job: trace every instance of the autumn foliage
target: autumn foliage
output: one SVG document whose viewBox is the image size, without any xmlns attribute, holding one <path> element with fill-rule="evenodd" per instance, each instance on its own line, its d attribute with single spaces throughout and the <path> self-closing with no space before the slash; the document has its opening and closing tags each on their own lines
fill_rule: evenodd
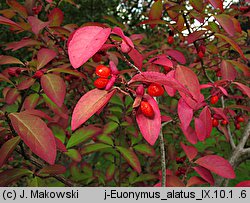
<svg viewBox="0 0 250 203">
<path fill-rule="evenodd" d="M 229 178 L 232 186 L 249 186 L 249 162 L 250 156 L 248 136 L 250 131 L 249 116 L 249 99 L 250 95 L 249 80 L 249 30 L 241 29 L 241 22 L 249 21 L 250 13 L 249 9 L 241 9 L 242 6 L 249 6 L 248 0 L 242 5 L 227 4 L 221 0 L 195 0 L 175 2 L 171 1 L 155 0 L 149 6 L 147 14 L 136 26 L 142 28 L 140 33 L 134 31 L 126 22 L 120 23 L 111 16 L 107 19 L 106 23 L 88 22 L 82 25 L 64 23 L 64 14 L 57 1 L 34 1 L 34 4 L 22 4 L 16 0 L 6 0 L 9 8 L 0 11 L 0 25 L 17 35 L 24 36 L 20 40 L 7 43 L 3 42 L 1 46 L 0 65 L 1 94 L 0 99 L 0 186 L 18 185 L 25 186 L 162 186 L 227 186 Z M 242 177 L 237 174 L 238 167 L 248 172 Z M 27 57 L 21 58 L 14 54 L 23 51 Z M 71 6 L 77 5 L 71 0 Z"/>
</svg>

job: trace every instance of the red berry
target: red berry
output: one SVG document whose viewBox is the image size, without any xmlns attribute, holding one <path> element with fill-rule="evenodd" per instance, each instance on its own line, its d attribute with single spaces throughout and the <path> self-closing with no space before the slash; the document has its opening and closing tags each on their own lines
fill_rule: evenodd
<svg viewBox="0 0 250 203">
<path fill-rule="evenodd" d="M 96 75 L 97 75 L 103 78 L 108 78 L 110 76 L 110 72 L 112 72 L 109 70 L 111 69 L 106 66 L 102 65 L 98 65 L 96 68 Z"/>
<path fill-rule="evenodd" d="M 104 78 L 99 78 L 94 81 L 94 86 L 99 89 L 104 89 L 109 81 L 108 79 Z"/>
<path fill-rule="evenodd" d="M 219 121 L 218 120 L 213 118 L 212 121 L 212 125 L 213 127 L 217 127 L 219 125 Z"/>
<path fill-rule="evenodd" d="M 44 75 L 43 71 L 39 70 L 38 71 L 37 70 L 33 76 L 33 78 L 35 78 L 39 79 L 40 78 Z"/>
<path fill-rule="evenodd" d="M 236 123 L 235 126 L 235 128 L 239 130 L 241 128 L 240 123 Z"/>
<path fill-rule="evenodd" d="M 171 67 L 166 66 L 163 67 L 167 73 L 168 72 L 171 70 Z"/>
<path fill-rule="evenodd" d="M 97 53 L 95 55 L 94 54 L 92 58 L 93 60 L 93 61 L 97 63 L 101 61 L 102 57 L 101 54 Z"/>
<path fill-rule="evenodd" d="M 174 37 L 172 36 L 168 36 L 167 40 L 169 44 L 173 44 L 174 42 Z"/>
<path fill-rule="evenodd" d="M 237 118 L 237 122 L 240 122 L 238 123 L 243 122 L 246 120 L 242 117 L 240 116 L 238 117 Z"/>
<path fill-rule="evenodd" d="M 14 77 L 16 75 L 16 71 L 13 69 L 9 69 L 8 72 L 9 76 Z"/>
<path fill-rule="evenodd" d="M 199 51 L 198 54 L 199 58 L 203 58 L 204 57 L 204 53 L 201 51 Z"/>
<path fill-rule="evenodd" d="M 142 101 L 140 105 L 140 108 L 144 116 L 151 118 L 154 117 L 154 111 L 151 105 L 146 101 Z"/>
<path fill-rule="evenodd" d="M 65 80 L 69 82 L 70 80 L 71 82 L 71 75 L 66 75 L 64 78 Z"/>
<path fill-rule="evenodd" d="M 215 95 L 211 97 L 210 102 L 212 104 L 216 104 L 218 102 L 219 98 L 217 95 Z"/>
<path fill-rule="evenodd" d="M 228 123 L 228 121 L 226 120 L 222 120 L 221 123 L 223 125 L 227 125 Z"/>
<path fill-rule="evenodd" d="M 18 76 L 22 71 L 21 68 L 17 68 L 15 71 Z"/>
<path fill-rule="evenodd" d="M 181 164 L 184 163 L 184 162 L 186 158 L 185 156 L 183 157 L 176 157 L 176 162 L 177 164 Z"/>
<path fill-rule="evenodd" d="M 153 83 L 152 82 L 148 88 L 148 94 L 153 97 L 162 96 L 164 94 L 164 90 L 162 86 L 158 84 Z"/>
<path fill-rule="evenodd" d="M 216 76 L 218 77 L 222 77 L 222 74 L 220 70 L 216 72 Z"/>
</svg>

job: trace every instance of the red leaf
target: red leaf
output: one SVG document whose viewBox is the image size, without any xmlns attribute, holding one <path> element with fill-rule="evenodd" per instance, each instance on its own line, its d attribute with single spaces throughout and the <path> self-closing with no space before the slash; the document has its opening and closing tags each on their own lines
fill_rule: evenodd
<svg viewBox="0 0 250 203">
<path fill-rule="evenodd" d="M 43 159 L 50 164 L 53 165 L 55 161 L 56 155 L 56 145 L 54 136 L 51 130 L 47 127 L 46 123 L 39 118 L 39 117 L 31 115 L 24 113 L 11 113 L 9 116 L 10 119 L 13 127 L 18 134 L 24 142 L 31 150 L 33 152 L 41 158 Z"/>
<path fill-rule="evenodd" d="M 38 35 L 40 31 L 46 27 L 49 23 L 50 22 L 44 22 L 40 20 L 36 17 L 32 16 L 29 16 L 28 18 L 28 22 L 30 23 L 32 30 L 36 35 Z"/>
<path fill-rule="evenodd" d="M 202 157 L 196 160 L 195 163 L 215 173 L 220 176 L 221 176 L 225 178 L 233 179 L 235 178 L 235 174 L 233 169 L 229 162 L 223 158 L 217 155 L 208 155 L 203 157 Z"/>
<path fill-rule="evenodd" d="M 190 126 L 187 126 L 189 127 L 185 129 L 181 124 L 180 126 L 184 134 L 188 141 L 192 144 L 196 144 L 197 142 L 197 136 L 194 129 Z"/>
<path fill-rule="evenodd" d="M 197 0 L 190 0 L 190 3 L 195 10 L 199 12 L 201 12 L 204 8 L 203 1 Z"/>
<path fill-rule="evenodd" d="M 92 57 L 103 45 L 106 41 L 110 34 L 111 30 L 110 28 L 105 28 L 94 26 L 87 26 L 78 29 L 70 36 L 70 40 L 68 44 L 68 48 L 69 58 L 72 65 L 75 69 L 78 68 Z"/>
<path fill-rule="evenodd" d="M 57 53 L 54 51 L 50 49 L 44 48 L 43 48 L 39 50 L 37 54 L 37 62 L 38 62 L 37 66 L 37 70 L 38 70 L 45 66 L 46 65 L 52 60 L 56 57 Z"/>
<path fill-rule="evenodd" d="M 0 149 L 0 155 L 1 153 L 0 160 L 0 169 L 4 163 L 5 163 L 12 153 L 21 140 L 19 136 L 18 136 L 16 137 L 15 137 L 9 140 L 2 145 Z"/>
<path fill-rule="evenodd" d="M 166 186 L 169 187 L 185 187 L 184 183 L 176 176 L 171 176 L 167 175 L 166 180 Z"/>
<path fill-rule="evenodd" d="M 206 137 L 206 132 L 204 131 L 205 127 L 205 125 L 201 119 L 197 118 L 195 118 L 195 126 L 196 134 L 198 138 L 199 141 L 204 141 Z"/>
<path fill-rule="evenodd" d="M 134 82 L 142 82 L 157 83 L 162 85 L 166 85 L 172 88 L 177 89 L 177 90 L 182 92 L 188 95 L 190 95 L 189 91 L 181 84 L 176 80 L 174 78 L 168 77 L 165 74 L 157 72 L 153 72 L 147 71 L 148 72 L 143 72 L 139 74 L 137 74 L 129 81 L 129 85 L 130 84 Z"/>
<path fill-rule="evenodd" d="M 10 105 L 11 104 L 15 103 L 15 102 L 20 94 L 18 90 L 15 88 L 11 88 L 7 93 L 6 95 L 5 102 Z"/>
<path fill-rule="evenodd" d="M 187 40 L 188 44 L 190 44 L 197 40 L 204 34 L 205 34 L 206 30 L 198 30 L 200 31 L 196 31 L 188 35 Z"/>
<path fill-rule="evenodd" d="M 160 24 L 166 24 L 167 22 L 163 20 L 157 20 L 159 19 L 154 20 L 148 19 L 150 20 L 145 20 L 139 23 L 138 25 L 145 24 L 153 25 Z"/>
<path fill-rule="evenodd" d="M 133 61 L 136 67 L 137 66 L 140 70 L 142 67 L 143 63 L 143 59 L 144 59 L 142 55 L 142 54 L 139 53 L 136 49 L 132 49 L 128 54 L 129 56 Z"/>
<path fill-rule="evenodd" d="M 27 12 L 26 8 L 15 0 L 7 0 L 6 3 L 14 10 L 19 13 L 22 17 L 27 18 L 28 15 Z"/>
<path fill-rule="evenodd" d="M 49 165 L 44 167 L 36 173 L 39 175 L 48 174 L 53 174 L 51 175 L 58 174 L 62 174 L 66 172 L 66 167 L 58 164 L 54 164 L 56 165 Z"/>
<path fill-rule="evenodd" d="M 26 97 L 23 105 L 24 109 L 34 109 L 36 106 L 39 100 L 39 94 L 35 93 L 34 94 L 30 94 L 30 95 Z"/>
<path fill-rule="evenodd" d="M 240 62 L 233 60 L 228 60 L 226 61 L 232 64 L 238 69 L 239 69 L 243 72 L 246 77 L 250 77 L 250 71 L 248 67 L 249 66 L 247 66 L 244 64 Z"/>
<path fill-rule="evenodd" d="M 56 137 L 55 138 L 57 150 L 61 151 L 62 152 L 67 152 L 67 150 L 65 146 L 62 142 L 61 140 Z"/>
<path fill-rule="evenodd" d="M 159 108 L 157 103 L 152 97 L 148 95 L 144 95 L 144 99 L 152 106 L 154 113 L 155 114 L 153 118 L 149 118 L 143 115 L 139 108 L 136 114 L 136 120 L 140 130 L 142 134 L 145 139 L 150 145 L 154 145 L 159 135 L 161 128 L 161 116 Z"/>
<path fill-rule="evenodd" d="M 192 168 L 205 180 L 211 185 L 213 186 L 214 184 L 214 180 L 213 176 L 210 171 L 205 168 L 201 166 L 197 166 Z"/>
<path fill-rule="evenodd" d="M 29 88 L 35 83 L 35 79 L 33 78 L 28 78 L 24 80 L 17 85 L 17 89 L 20 90 L 24 90 Z"/>
<path fill-rule="evenodd" d="M 24 65 L 20 60 L 14 57 L 5 55 L 0 55 L 0 65 L 11 64 L 19 64 Z"/>
<path fill-rule="evenodd" d="M 186 63 L 186 59 L 183 53 L 179 51 L 175 50 L 167 50 L 165 53 L 174 59 L 178 62 L 182 64 L 185 64 Z"/>
<path fill-rule="evenodd" d="M 232 46 L 234 50 L 238 52 L 244 60 L 247 60 L 238 44 L 233 40 L 232 39 L 225 36 L 221 34 L 216 33 L 215 35 L 214 33 L 215 36 L 226 41 L 227 42 Z"/>
<path fill-rule="evenodd" d="M 224 60 L 222 60 L 221 65 L 221 69 L 222 79 L 224 80 L 228 80 L 232 81 L 235 80 L 235 79 L 237 75 L 237 73 L 235 69 L 232 64 Z"/>
<path fill-rule="evenodd" d="M 50 12 L 48 16 L 48 18 L 50 22 L 50 26 L 60 26 L 62 23 L 64 18 L 64 14 L 63 14 L 62 10 L 56 7 L 57 8 L 55 8 L 51 11 Z"/>
<path fill-rule="evenodd" d="M 116 147 L 117 149 L 128 163 L 129 163 L 130 166 L 139 173 L 141 173 L 141 166 L 139 160 L 137 156 L 132 149 L 128 149 L 123 147 L 118 146 Z"/>
<path fill-rule="evenodd" d="M 22 111 L 22 113 L 26 113 L 32 115 L 37 116 L 41 118 L 43 118 L 49 121 L 52 121 L 52 118 L 42 111 L 33 109 L 27 109 L 29 110 Z"/>
<path fill-rule="evenodd" d="M 193 117 L 193 109 L 189 107 L 185 101 L 181 98 L 178 103 L 178 115 L 180 119 L 182 127 L 185 129 L 187 129 L 190 124 Z"/>
<path fill-rule="evenodd" d="M 210 135 L 212 131 L 212 120 L 211 113 L 208 107 L 205 107 L 201 112 L 199 118 L 203 123 L 204 124 L 205 136 L 206 138 L 210 137 Z"/>
<path fill-rule="evenodd" d="M 126 43 L 128 45 L 133 49 L 134 49 L 134 45 L 132 41 L 129 37 L 125 36 L 121 28 L 117 27 L 114 27 L 112 31 L 112 34 L 115 34 L 121 37 Z"/>
<path fill-rule="evenodd" d="M 148 62 L 159 65 L 164 66 L 165 66 L 173 68 L 173 64 L 171 60 L 167 58 L 168 57 L 164 54 L 165 55 L 159 55 L 150 59 Z"/>
<path fill-rule="evenodd" d="M 238 82 L 233 82 L 233 84 L 236 84 L 242 92 L 248 96 L 250 99 L 250 88 L 249 87 Z"/>
<path fill-rule="evenodd" d="M 60 76 L 53 74 L 46 74 L 41 77 L 41 85 L 45 93 L 54 103 L 60 107 L 63 105 L 64 100 L 66 93 L 66 85 L 64 81 Z"/>
<path fill-rule="evenodd" d="M 9 19 L 2 16 L 0 16 L 0 24 L 7 25 L 11 26 L 18 29 L 23 30 L 23 29 L 20 25 Z"/>
<path fill-rule="evenodd" d="M 22 39 L 21 41 L 13 42 L 5 44 L 3 45 L 6 46 L 5 50 L 9 50 L 12 49 L 10 50 L 15 51 L 21 48 L 26 47 L 32 46 L 36 46 L 41 44 L 42 43 L 38 41 L 33 39 Z"/>
<path fill-rule="evenodd" d="M 196 148 L 192 146 L 189 146 L 185 145 L 181 142 L 180 144 L 182 148 L 187 156 L 189 160 L 190 161 L 191 161 L 197 156 L 198 152 Z"/>
<path fill-rule="evenodd" d="M 234 22 L 233 24 L 232 18 L 231 16 L 224 14 L 221 14 L 214 16 L 215 18 L 218 22 L 223 28 L 231 37 L 235 35 Z"/>
<path fill-rule="evenodd" d="M 247 180 L 243 181 L 239 183 L 236 185 L 234 186 L 237 187 L 250 187 L 250 180 Z"/>
<path fill-rule="evenodd" d="M 201 178 L 196 176 L 194 176 L 192 177 L 187 181 L 187 185 L 185 186 L 190 187 L 196 185 L 201 185 L 206 183 L 208 183 Z"/>
<path fill-rule="evenodd" d="M 73 131 L 76 129 L 86 121 L 94 114 L 99 110 L 105 106 L 116 91 L 117 90 L 113 90 L 110 92 L 104 90 L 94 89 L 84 94 L 86 95 L 83 95 L 76 105 L 73 111 L 72 119 L 71 123 L 71 127 Z"/>
<path fill-rule="evenodd" d="M 229 122 L 227 117 L 225 113 L 224 113 L 222 108 L 217 108 L 214 107 L 212 108 L 214 112 L 215 110 L 215 113 L 219 115 L 220 117 L 221 115 L 221 119 L 222 118 Z"/>
<path fill-rule="evenodd" d="M 222 12 L 224 10 L 223 7 L 223 1 L 221 0 L 208 0 L 210 3 L 210 5 L 211 3 L 214 8 L 219 8 Z"/>
<path fill-rule="evenodd" d="M 176 89 L 169 87 L 171 86 L 164 85 L 164 87 L 169 96 L 173 97 L 175 95 L 176 91 Z M 174 79 L 175 77 L 175 70 L 172 70 L 166 74 L 166 76 Z"/>
</svg>

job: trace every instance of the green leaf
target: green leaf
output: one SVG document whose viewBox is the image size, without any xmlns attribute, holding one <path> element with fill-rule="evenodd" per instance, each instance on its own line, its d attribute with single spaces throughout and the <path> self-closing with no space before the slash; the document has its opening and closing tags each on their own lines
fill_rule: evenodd
<svg viewBox="0 0 250 203">
<path fill-rule="evenodd" d="M 93 143 L 95 144 L 90 144 L 86 146 L 82 149 L 80 153 L 82 154 L 80 155 L 83 155 L 91 153 L 102 150 L 107 149 L 109 149 L 113 147 L 111 146 L 106 144 L 100 143 Z"/>
<path fill-rule="evenodd" d="M 63 153 L 65 154 L 71 158 L 73 160 L 77 162 L 80 162 L 82 158 L 81 155 L 78 150 L 74 149 L 68 149 L 68 151 Z"/>
<path fill-rule="evenodd" d="M 116 95 L 115 95 L 110 99 L 110 103 L 118 105 L 123 107 L 123 103 L 120 97 Z"/>
<path fill-rule="evenodd" d="M 118 146 L 116 147 L 117 149 L 128 163 L 129 163 L 130 166 L 139 173 L 141 172 L 141 166 L 139 160 L 137 156 L 132 149 L 127 149 L 123 147 Z"/>
<path fill-rule="evenodd" d="M 19 179 L 24 176 L 26 176 L 31 174 L 33 173 L 29 170 L 27 169 L 15 168 L 13 169 L 9 169 L 0 173 L 0 187 L 8 186 L 11 183 Z"/>
<path fill-rule="evenodd" d="M 2 166 L 10 156 L 16 147 L 19 143 L 21 139 L 18 135 L 17 137 L 15 137 L 11 139 L 4 143 L 0 149 L 0 169 Z"/>
<path fill-rule="evenodd" d="M 151 174 L 143 174 L 139 175 L 133 182 L 132 180 L 132 184 L 139 183 L 137 182 L 149 181 L 158 179 L 158 176 Z"/>
<path fill-rule="evenodd" d="M 115 172 L 115 164 L 110 164 L 107 169 L 106 172 L 106 179 L 107 181 L 111 181 L 113 179 Z"/>
<path fill-rule="evenodd" d="M 103 133 L 104 134 L 108 134 L 112 133 L 117 130 L 117 129 L 119 126 L 119 124 L 115 122 L 112 122 L 112 121 L 108 123 L 104 126 Z"/>
<path fill-rule="evenodd" d="M 77 145 L 86 141 L 95 135 L 101 132 L 101 129 L 94 126 L 86 126 L 88 127 L 83 127 L 74 132 L 71 136 L 67 144 L 66 148 L 69 148 Z"/>
<path fill-rule="evenodd" d="M 97 138 L 97 140 L 105 144 L 109 144 L 108 145 L 114 146 L 113 140 L 112 140 L 110 136 L 106 135 L 99 135 Z"/>
<path fill-rule="evenodd" d="M 52 131 L 55 137 L 56 137 L 63 143 L 65 143 L 66 135 L 66 134 L 63 128 L 59 125 L 55 123 L 50 123 L 48 126 Z"/>
<path fill-rule="evenodd" d="M 156 154 L 154 148 L 146 144 L 140 144 L 133 146 L 133 149 L 141 153 L 142 154 L 149 156 L 155 156 Z"/>
</svg>

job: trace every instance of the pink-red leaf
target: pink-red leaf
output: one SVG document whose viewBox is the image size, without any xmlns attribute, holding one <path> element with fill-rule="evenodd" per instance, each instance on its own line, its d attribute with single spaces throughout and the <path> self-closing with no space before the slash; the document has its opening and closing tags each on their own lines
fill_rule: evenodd
<svg viewBox="0 0 250 203">
<path fill-rule="evenodd" d="M 52 60 L 56 57 L 57 53 L 54 51 L 50 49 L 44 48 L 43 48 L 39 50 L 37 54 L 37 62 L 38 62 L 37 66 L 37 70 L 38 70 L 45 66 L 46 65 Z"/>
<path fill-rule="evenodd" d="M 196 31 L 188 35 L 187 40 L 188 44 L 190 44 L 197 40 L 204 34 L 205 34 L 206 30 L 198 30 L 200 31 Z"/>
<path fill-rule="evenodd" d="M 234 24 L 232 20 L 232 17 L 228 15 L 224 14 L 221 14 L 214 16 L 215 18 L 223 28 L 231 37 L 235 35 L 235 31 Z"/>
<path fill-rule="evenodd" d="M 154 116 L 153 118 L 149 118 L 143 115 L 140 109 L 139 108 L 136 114 L 136 120 L 139 127 L 140 131 L 145 139 L 150 145 L 154 145 L 159 135 L 161 127 L 161 116 L 159 108 L 157 103 L 152 97 L 148 95 L 144 95 L 144 99 L 152 106 L 154 112 Z"/>
<path fill-rule="evenodd" d="M 199 177 L 195 176 L 191 177 L 187 182 L 187 185 L 185 186 L 190 187 L 195 185 L 199 185 L 197 186 L 207 183 L 206 181 Z"/>
<path fill-rule="evenodd" d="M 247 180 L 243 181 L 239 183 L 236 185 L 234 186 L 237 187 L 250 187 L 250 180 Z"/>
<path fill-rule="evenodd" d="M 14 137 L 6 142 L 1 146 L 0 151 L 1 156 L 0 157 L 0 169 L 4 163 L 5 163 L 12 153 L 21 140 L 19 136 L 15 137 Z"/>
<path fill-rule="evenodd" d="M 18 90 L 16 88 L 12 88 L 7 92 L 6 96 L 5 101 L 7 104 L 11 104 L 15 103 L 17 99 L 20 94 Z"/>
<path fill-rule="evenodd" d="M 178 103 L 178 115 L 180 119 L 181 123 L 181 124 L 185 130 L 186 129 L 187 129 L 190 124 L 193 117 L 193 109 L 191 108 L 190 107 L 185 101 L 185 100 L 181 98 Z"/>
<path fill-rule="evenodd" d="M 224 10 L 223 7 L 223 1 L 221 0 L 208 0 L 210 3 L 214 8 L 219 8 L 222 12 Z"/>
<path fill-rule="evenodd" d="M 204 133 L 206 138 L 208 138 L 210 135 L 212 131 L 212 121 L 211 112 L 209 108 L 207 107 L 205 107 L 201 112 L 199 118 L 203 123 L 204 125 Z"/>
<path fill-rule="evenodd" d="M 68 48 L 69 58 L 71 63 L 74 68 L 78 68 L 92 57 L 103 45 L 106 41 L 110 34 L 111 30 L 110 28 L 104 28 L 96 26 L 87 26 L 77 29 L 70 37 L 71 39 L 68 44 Z"/>
<path fill-rule="evenodd" d="M 31 94 L 25 98 L 24 103 L 23 105 L 24 109 L 34 109 L 36 106 L 39 100 L 39 94 L 35 93 L 33 94 Z"/>
<path fill-rule="evenodd" d="M 206 181 L 212 186 L 214 185 L 214 180 L 213 176 L 210 171 L 205 168 L 201 166 L 197 166 L 192 168 Z"/>
<path fill-rule="evenodd" d="M 8 25 L 18 29 L 23 30 L 23 29 L 20 25 L 9 19 L 2 16 L 0 16 L 0 24 Z"/>
<path fill-rule="evenodd" d="M 187 156 L 189 160 L 190 161 L 191 161 L 197 156 L 198 152 L 198 151 L 195 147 L 191 146 L 184 145 L 182 142 L 180 144 L 182 148 Z"/>
<path fill-rule="evenodd" d="M 223 40 L 224 40 L 232 46 L 234 50 L 238 52 L 245 61 L 246 59 L 246 58 L 243 53 L 243 52 L 239 46 L 235 41 L 228 37 L 227 37 L 224 35 L 216 33 L 215 36 Z"/>
<path fill-rule="evenodd" d="M 222 60 L 221 65 L 220 64 L 221 68 L 222 79 L 224 80 L 228 80 L 232 81 L 235 80 L 235 79 L 237 75 L 237 73 L 235 69 L 232 64 L 226 61 L 227 60 Z"/>
<path fill-rule="evenodd" d="M 233 169 L 229 162 L 223 158 L 217 155 L 208 155 L 203 157 L 202 157 L 196 160 L 195 163 L 215 173 L 220 176 L 221 176 L 225 178 L 233 179 L 235 178 L 235 174 Z"/>
<path fill-rule="evenodd" d="M 24 90 L 29 88 L 35 83 L 35 79 L 33 78 L 28 78 L 24 80 L 17 85 L 17 89 L 20 90 Z"/>
<path fill-rule="evenodd" d="M 71 126 L 72 130 L 74 130 L 76 129 L 86 121 L 94 114 L 106 105 L 110 99 L 116 91 L 117 90 L 113 90 L 110 92 L 104 90 L 94 89 L 84 94 L 86 95 L 83 95 L 74 108 L 72 117 Z"/>
<path fill-rule="evenodd" d="M 173 97 L 175 95 L 176 91 L 177 90 L 169 86 L 165 85 L 164 86 L 164 87 L 169 96 Z M 172 70 L 166 74 L 166 76 L 174 79 L 175 77 L 175 70 Z"/>
<path fill-rule="evenodd" d="M 170 67 L 173 68 L 173 64 L 171 60 L 167 58 L 168 57 L 164 54 L 165 55 L 161 55 L 151 58 L 148 62 L 159 65 L 164 66 Z"/>
<path fill-rule="evenodd" d="M 60 107 L 63 105 L 64 100 L 66 93 L 66 85 L 64 81 L 60 76 L 53 74 L 46 74 L 41 77 L 41 85 L 46 95 L 56 104 Z"/>
<path fill-rule="evenodd" d="M 250 99 L 250 88 L 249 87 L 238 82 L 234 82 L 233 84 L 236 84 L 241 90 L 244 94 L 246 94 Z"/>
<path fill-rule="evenodd" d="M 246 77 L 250 77 L 250 71 L 249 67 L 242 63 L 238 61 L 232 60 L 225 60 L 228 62 L 232 64 L 238 69 L 239 69 L 243 72 Z"/>
<path fill-rule="evenodd" d="M 37 174 L 39 175 L 48 174 L 54 175 L 55 174 L 62 174 L 66 172 L 66 170 L 65 166 L 57 164 L 53 165 L 49 165 L 44 167 L 40 170 L 39 170 Z"/>
<path fill-rule="evenodd" d="M 129 56 L 133 61 L 136 67 L 137 66 L 140 70 L 142 67 L 143 63 L 143 59 L 144 59 L 142 55 L 142 54 L 139 53 L 136 49 L 132 49 L 128 54 Z"/>
<path fill-rule="evenodd" d="M 134 45 L 132 41 L 129 37 L 125 36 L 121 28 L 117 27 L 114 27 L 112 31 L 112 34 L 115 34 L 121 37 L 126 43 L 128 45 L 133 49 L 134 49 Z"/>
<path fill-rule="evenodd" d="M 40 20 L 36 17 L 32 16 L 29 16 L 28 18 L 28 22 L 30 23 L 32 31 L 37 35 L 38 35 L 40 31 L 46 27 L 49 23 L 50 22 L 44 22 Z"/>
<path fill-rule="evenodd" d="M 185 187 L 184 183 L 176 176 L 171 175 L 167 175 L 166 182 L 166 186 L 169 187 Z"/>
<path fill-rule="evenodd" d="M 128 149 L 123 147 L 117 146 L 116 148 L 121 154 L 124 158 L 134 170 L 135 170 L 139 173 L 141 173 L 141 166 L 139 160 L 137 156 L 132 149 Z"/>
<path fill-rule="evenodd" d="M 9 50 L 12 49 L 10 50 L 15 51 L 21 48 L 26 47 L 32 46 L 36 46 L 41 44 L 42 43 L 38 41 L 33 39 L 22 39 L 21 41 L 13 42 L 5 44 L 4 46 L 6 46 L 5 50 Z"/>
<path fill-rule="evenodd" d="M 5 55 L 0 55 L 0 65 L 11 64 L 19 64 L 24 65 L 20 60 L 14 57 Z"/>
<path fill-rule="evenodd" d="M 60 26 L 62 23 L 64 18 L 64 14 L 63 14 L 62 10 L 56 7 L 57 8 L 55 8 L 49 13 L 48 18 L 50 22 L 50 26 Z"/>
<path fill-rule="evenodd" d="M 9 116 L 10 119 L 13 127 L 17 133 L 21 138 L 24 142 L 31 150 L 33 152 L 41 158 L 50 164 L 53 165 L 55 161 L 56 155 L 56 145 L 54 136 L 52 132 L 47 126 L 45 122 L 38 117 L 24 113 L 11 113 Z"/>
<path fill-rule="evenodd" d="M 197 142 L 197 136 L 195 131 L 191 126 L 187 126 L 189 127 L 185 129 L 181 124 L 180 126 L 184 134 L 188 141 L 192 144 L 196 144 Z"/>
<path fill-rule="evenodd" d="M 206 132 L 204 131 L 205 127 L 205 125 L 201 119 L 197 118 L 195 118 L 195 129 L 197 137 L 199 141 L 204 141 L 206 137 Z"/>
<path fill-rule="evenodd" d="M 167 50 L 165 53 L 169 56 L 176 60 L 178 62 L 182 64 L 185 64 L 186 63 L 186 59 L 183 53 L 179 51 L 175 50 Z"/>
</svg>

